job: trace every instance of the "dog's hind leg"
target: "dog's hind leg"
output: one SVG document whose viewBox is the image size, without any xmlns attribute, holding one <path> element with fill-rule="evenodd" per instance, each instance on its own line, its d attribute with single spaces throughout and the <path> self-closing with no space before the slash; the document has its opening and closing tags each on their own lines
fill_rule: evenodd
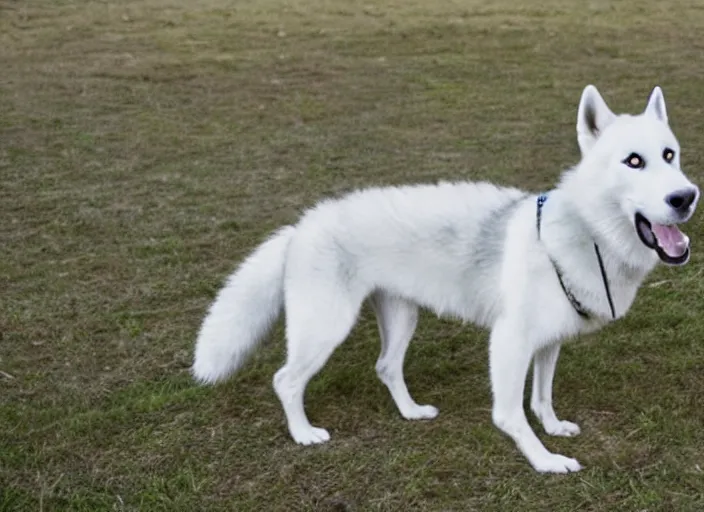
<svg viewBox="0 0 704 512">
<path fill-rule="evenodd" d="M 311 426 L 304 409 L 304 397 L 305 389 L 309 381 L 324 365 L 337 347 L 344 341 L 356 320 L 363 298 L 356 299 L 349 294 L 340 291 L 337 283 L 332 282 L 328 284 L 305 282 L 302 288 L 298 282 L 293 289 L 302 291 L 306 296 L 293 295 L 286 290 L 286 317 L 287 359 L 285 364 L 275 375 L 273 380 L 274 388 L 281 402 L 286 416 L 289 432 L 296 443 L 306 445 L 322 443 L 329 440 L 329 434 L 325 429 Z"/>
<path fill-rule="evenodd" d="M 560 349 L 559 343 L 539 349 L 534 356 L 533 382 L 531 400 L 531 410 L 541 422 L 547 434 L 557 436 L 574 436 L 580 433 L 580 427 L 572 422 L 558 420 L 554 410 L 552 400 L 552 392 L 553 380 Z"/>
<path fill-rule="evenodd" d="M 510 318 L 504 316 L 496 321 L 492 329 L 490 340 L 490 374 L 494 400 L 492 414 L 494 424 L 501 430 L 513 439 L 519 449 L 526 457 L 535 470 L 540 472 L 561 473 L 580 470 L 581 467 L 577 460 L 549 452 L 538 438 L 528 423 L 523 406 L 523 396 L 525 381 L 534 350 L 530 340 L 523 337 L 524 329 L 512 323 Z"/>
<path fill-rule="evenodd" d="M 418 316 L 418 306 L 404 299 L 392 296 L 380 291 L 374 294 L 370 300 L 375 311 L 382 344 L 381 352 L 376 365 L 377 375 L 389 390 L 392 397 L 402 416 L 408 420 L 421 419 L 432 419 L 438 415 L 438 409 L 431 405 L 419 405 L 414 401 L 409 392 L 404 378 L 403 367 L 406 352 L 416 327 Z"/>
</svg>

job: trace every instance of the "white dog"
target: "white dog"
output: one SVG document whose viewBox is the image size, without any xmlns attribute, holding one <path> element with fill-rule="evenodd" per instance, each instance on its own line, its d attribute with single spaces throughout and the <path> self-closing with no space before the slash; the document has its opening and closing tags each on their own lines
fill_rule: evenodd
<svg viewBox="0 0 704 512">
<path fill-rule="evenodd" d="M 288 361 L 274 376 L 274 388 L 283 406 L 292 438 L 305 445 L 329 441 L 328 431 L 311 425 L 304 411 L 305 386 L 348 335 L 367 297 L 376 312 L 382 344 L 376 370 L 405 419 L 432 419 L 439 413 L 433 405 L 418 405 L 410 395 L 403 374 L 404 355 L 416 327 L 419 307 L 431 308 L 439 315 L 453 316 L 491 329 L 489 353 L 494 425 L 511 437 L 536 471 L 562 473 L 581 469 L 577 460 L 549 452 L 529 426 L 522 404 L 525 380 L 531 361 L 534 365 L 531 407 L 549 435 L 572 436 L 581 431 L 576 424 L 558 419 L 552 406 L 552 383 L 561 343 L 576 334 L 593 331 L 626 314 L 642 281 L 659 260 L 677 266 L 689 260 L 689 240 L 676 226 L 691 218 L 700 192 L 680 170 L 679 144 L 670 129 L 661 88 L 654 89 L 641 115 L 614 115 L 594 86 L 585 87 L 578 110 L 577 135 L 583 158 L 577 166 L 565 172 L 557 187 L 547 194 L 538 195 L 485 183 L 456 183 L 367 189 L 321 203 L 305 214 L 295 226 L 284 227 L 255 250 L 229 278 L 205 318 L 196 345 L 193 374 L 199 381 L 213 383 L 233 374 L 285 308 Z"/>
</svg>

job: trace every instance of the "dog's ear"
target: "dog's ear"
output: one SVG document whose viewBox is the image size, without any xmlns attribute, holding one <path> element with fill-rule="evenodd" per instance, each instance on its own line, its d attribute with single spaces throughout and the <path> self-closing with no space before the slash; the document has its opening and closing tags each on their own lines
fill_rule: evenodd
<svg viewBox="0 0 704 512">
<path fill-rule="evenodd" d="M 583 91 L 580 102 L 578 112 L 577 127 L 578 143 L 583 156 L 594 146 L 594 145 L 600 134 L 614 119 L 615 115 L 609 108 L 595 86 L 589 84 Z"/>
<path fill-rule="evenodd" d="M 651 93 L 644 113 L 655 115 L 660 120 L 667 124 L 668 120 L 665 102 L 662 90 L 659 86 L 656 86 Z"/>
</svg>

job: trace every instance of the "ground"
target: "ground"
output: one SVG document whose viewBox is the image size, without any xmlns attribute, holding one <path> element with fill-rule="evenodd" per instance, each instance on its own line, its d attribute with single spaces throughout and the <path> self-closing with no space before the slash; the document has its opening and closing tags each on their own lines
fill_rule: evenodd
<svg viewBox="0 0 704 512">
<path fill-rule="evenodd" d="M 380 346 L 372 314 L 366 309 L 357 328 L 309 388 L 306 407 L 314 423 L 329 428 L 334 439 L 324 447 L 298 447 L 290 439 L 270 381 L 285 356 L 281 326 L 246 368 L 222 386 L 197 387 L 188 375 L 195 336 L 207 307 L 228 272 L 276 226 L 292 222 L 318 199 L 360 186 L 456 179 L 487 179 L 536 190 L 549 189 L 563 169 L 579 160 L 575 131 L 577 102 L 585 84 L 595 83 L 616 111 L 641 112 L 653 85 L 663 86 L 673 128 L 681 140 L 683 168 L 702 184 L 704 8 L 695 0 L 629 2 L 536 0 L 380 0 L 366 4 L 341 0 L 142 0 L 136 1 L 0 0 L 0 506 L 0 510 L 238 510 L 430 510 L 435 511 L 704 510 L 704 318 L 702 314 L 704 225 L 699 214 L 686 228 L 693 241 L 692 261 L 684 268 L 660 268 L 650 276 L 627 318 L 564 349 L 556 378 L 556 406 L 562 417 L 579 422 L 583 433 L 574 439 L 543 438 L 549 448 L 579 459 L 585 471 L 565 476 L 536 475 L 510 442 L 491 425 L 485 331 L 423 314 L 405 369 L 412 394 L 442 411 L 434 422 L 404 422 L 372 369 Z"/>
</svg>

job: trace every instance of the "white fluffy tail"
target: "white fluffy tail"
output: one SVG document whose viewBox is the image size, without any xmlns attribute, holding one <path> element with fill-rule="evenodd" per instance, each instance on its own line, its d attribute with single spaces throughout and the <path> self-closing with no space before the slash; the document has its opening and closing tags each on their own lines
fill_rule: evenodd
<svg viewBox="0 0 704 512">
<path fill-rule="evenodd" d="M 225 286 L 221 289 L 204 320 L 197 339 L 192 374 L 199 382 L 214 383 L 228 377 L 240 367 L 259 342 L 267 333 L 280 314 L 283 304 L 283 281 L 286 252 L 295 228 L 288 226 L 278 231 L 255 250 L 227 280 Z"/>
</svg>

